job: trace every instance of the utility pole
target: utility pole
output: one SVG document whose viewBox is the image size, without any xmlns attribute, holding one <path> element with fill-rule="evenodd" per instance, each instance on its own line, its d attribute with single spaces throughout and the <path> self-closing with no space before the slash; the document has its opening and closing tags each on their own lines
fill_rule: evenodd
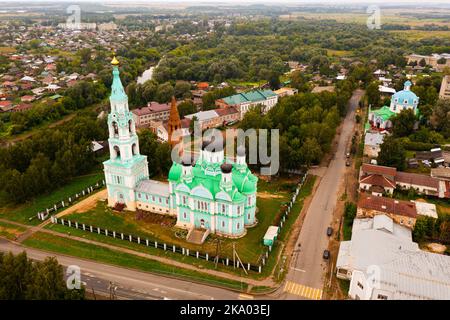
<svg viewBox="0 0 450 320">
<path fill-rule="evenodd" d="M 236 266 L 235 261 L 235 257 L 236 253 L 235 248 L 235 242 L 233 242 L 233 268 L 235 269 Z"/>
</svg>

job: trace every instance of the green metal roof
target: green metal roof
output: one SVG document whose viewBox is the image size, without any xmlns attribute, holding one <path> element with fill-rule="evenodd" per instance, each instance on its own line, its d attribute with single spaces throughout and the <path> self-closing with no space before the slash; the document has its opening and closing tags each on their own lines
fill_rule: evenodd
<svg viewBox="0 0 450 320">
<path fill-rule="evenodd" d="M 389 120 L 390 118 L 396 114 L 395 112 L 391 111 L 389 107 L 387 106 L 383 106 L 382 108 L 372 111 L 375 115 L 381 118 L 385 121 Z"/>
<path fill-rule="evenodd" d="M 268 89 L 266 90 L 253 90 L 248 92 L 242 93 L 237 94 L 223 98 L 224 102 L 225 102 L 230 105 L 235 105 L 248 102 L 256 102 L 265 100 L 276 95 L 272 90 Z"/>
<path fill-rule="evenodd" d="M 221 164 L 219 163 L 212 164 L 200 161 L 195 164 L 192 171 L 193 177 L 191 182 L 182 181 L 182 169 L 181 165 L 177 163 L 173 163 L 168 176 L 169 180 L 178 184 L 183 183 L 188 186 L 190 190 L 198 186 L 202 186 L 208 190 L 215 197 L 218 192 L 224 192 L 229 195 L 233 202 L 240 202 L 245 201 L 246 197 L 243 194 L 251 194 L 256 192 L 257 188 L 257 177 L 253 175 L 248 168 L 242 172 L 235 168 L 235 164 L 233 164 L 232 178 L 233 184 L 232 188 L 228 190 L 223 189 L 220 184 L 221 180 L 221 174 L 213 175 L 204 174 L 206 169 L 215 169 L 219 168 Z"/>
</svg>

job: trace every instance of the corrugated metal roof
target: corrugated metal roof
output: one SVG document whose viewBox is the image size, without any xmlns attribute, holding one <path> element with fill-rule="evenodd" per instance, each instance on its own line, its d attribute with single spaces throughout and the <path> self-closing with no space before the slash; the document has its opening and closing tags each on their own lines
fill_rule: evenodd
<svg viewBox="0 0 450 320">
<path fill-rule="evenodd" d="M 170 194 L 169 189 L 169 184 L 153 180 L 141 180 L 136 188 L 136 192 L 148 193 L 149 194 L 163 196 L 168 198 Z"/>
</svg>

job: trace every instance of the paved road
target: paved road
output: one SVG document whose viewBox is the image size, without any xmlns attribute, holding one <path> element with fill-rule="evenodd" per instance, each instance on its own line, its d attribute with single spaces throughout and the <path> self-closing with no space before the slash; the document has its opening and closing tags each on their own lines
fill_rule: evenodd
<svg viewBox="0 0 450 320">
<path fill-rule="evenodd" d="M 25 250 L 30 258 L 36 260 L 43 260 L 48 256 L 53 256 L 57 258 L 59 263 L 65 267 L 72 265 L 76 265 L 80 267 L 82 276 L 81 279 L 86 285 L 87 290 L 91 293 L 93 287 L 95 293 L 109 296 L 109 291 L 110 280 L 117 287 L 116 296 L 119 299 L 184 299 L 201 300 L 224 299 L 236 300 L 240 298 L 239 294 L 230 290 L 217 288 L 191 282 L 164 277 L 121 267 L 118 267 L 100 263 L 82 259 L 43 251 L 35 249 L 22 247 L 20 244 L 12 243 L 7 240 L 0 238 L 0 251 L 6 252 L 10 251 L 16 254 L 20 253 Z"/>
<path fill-rule="evenodd" d="M 363 93 L 363 91 L 355 91 L 350 101 L 349 112 L 344 120 L 335 155 L 324 173 L 310 205 L 298 239 L 296 244 L 296 248 L 287 277 L 287 281 L 285 285 L 282 289 L 285 293 L 286 299 L 320 299 L 324 281 L 323 277 L 326 269 L 326 263 L 322 257 L 323 251 L 327 249 L 329 240 L 326 234 L 327 227 L 331 224 L 333 213 L 338 197 L 339 187 L 342 182 L 345 171 L 346 154 L 347 146 L 351 138 L 353 129 L 355 124 L 354 117 L 356 108 Z"/>
</svg>

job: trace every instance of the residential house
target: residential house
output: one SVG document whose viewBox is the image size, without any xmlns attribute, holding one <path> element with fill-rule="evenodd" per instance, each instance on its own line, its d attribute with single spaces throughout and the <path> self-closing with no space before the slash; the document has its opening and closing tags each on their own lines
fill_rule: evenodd
<svg viewBox="0 0 450 320">
<path fill-rule="evenodd" d="M 364 163 L 360 168 L 359 181 L 359 186 L 360 190 L 380 196 L 384 193 L 388 194 L 392 194 L 395 188 L 406 190 L 413 189 L 418 193 L 441 198 L 450 198 L 450 185 L 446 184 L 445 181 L 429 176 L 421 174 L 401 172 L 395 168 Z"/>
<path fill-rule="evenodd" d="M 36 100 L 36 97 L 32 95 L 25 95 L 20 98 L 22 103 L 28 103 L 32 102 Z"/>
<path fill-rule="evenodd" d="M 416 159 L 426 163 L 428 164 L 432 162 L 438 165 L 440 165 L 444 164 L 445 160 L 441 148 L 432 148 L 434 149 L 430 149 L 430 151 L 417 151 L 416 154 Z"/>
<path fill-rule="evenodd" d="M 418 213 L 414 202 L 410 201 L 403 201 L 385 197 L 376 196 L 366 193 L 362 193 L 359 198 L 357 209 L 357 218 L 372 218 L 377 215 L 388 215 L 395 223 L 406 226 L 409 228 L 413 229 L 415 224 Z"/>
<path fill-rule="evenodd" d="M 367 132 L 365 135 L 364 150 L 364 154 L 370 157 L 374 158 L 378 157 L 378 153 L 380 152 L 380 147 L 383 142 L 384 138 L 385 135 L 378 132 Z"/>
</svg>

